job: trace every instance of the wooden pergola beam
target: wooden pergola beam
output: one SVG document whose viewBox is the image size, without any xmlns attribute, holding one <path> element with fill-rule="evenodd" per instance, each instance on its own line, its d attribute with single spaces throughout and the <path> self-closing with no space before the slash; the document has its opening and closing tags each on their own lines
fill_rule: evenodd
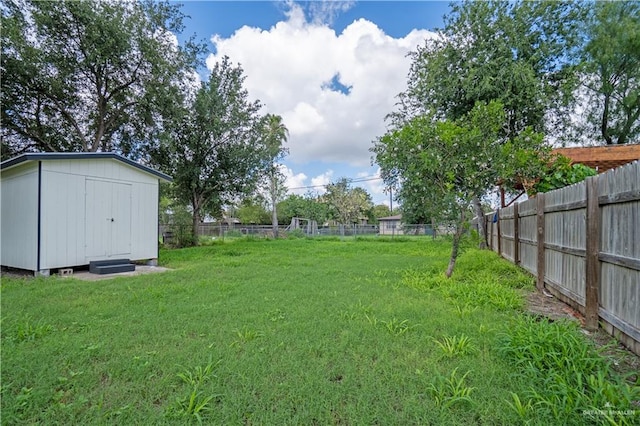
<svg viewBox="0 0 640 426">
<path fill-rule="evenodd" d="M 561 148 L 553 149 L 551 153 L 560 154 L 569 158 L 572 163 L 578 163 L 595 168 L 601 173 L 608 170 L 640 159 L 640 144 L 635 144 L 631 145 L 622 145 L 608 146 L 586 147 Z"/>
</svg>

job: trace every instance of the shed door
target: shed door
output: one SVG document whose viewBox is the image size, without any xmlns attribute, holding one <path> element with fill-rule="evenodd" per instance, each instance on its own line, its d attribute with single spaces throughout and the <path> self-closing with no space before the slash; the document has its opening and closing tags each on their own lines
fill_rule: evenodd
<svg viewBox="0 0 640 426">
<path fill-rule="evenodd" d="M 131 185 L 115 182 L 86 179 L 85 198 L 85 219 L 86 257 L 90 258 L 123 256 L 131 253 Z"/>
</svg>

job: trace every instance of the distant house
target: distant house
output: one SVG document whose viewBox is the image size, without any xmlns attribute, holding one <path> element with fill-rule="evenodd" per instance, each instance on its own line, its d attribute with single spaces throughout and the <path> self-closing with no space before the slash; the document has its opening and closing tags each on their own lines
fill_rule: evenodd
<svg viewBox="0 0 640 426">
<path fill-rule="evenodd" d="M 230 217 L 224 217 L 220 222 L 221 224 L 226 225 L 230 228 L 233 228 L 238 225 L 241 225 L 242 223 L 238 218 Z"/>
<path fill-rule="evenodd" d="M 402 215 L 393 215 L 395 216 L 384 217 L 378 219 L 379 223 L 379 235 L 399 235 L 403 233 L 401 225 Z"/>
</svg>

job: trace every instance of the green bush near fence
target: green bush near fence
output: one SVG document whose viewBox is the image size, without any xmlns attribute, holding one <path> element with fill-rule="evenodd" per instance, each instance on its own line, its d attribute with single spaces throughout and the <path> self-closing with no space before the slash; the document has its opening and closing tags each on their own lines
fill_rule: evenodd
<svg viewBox="0 0 640 426">
<path fill-rule="evenodd" d="M 557 424 L 560 412 L 566 424 L 596 424 L 607 421 L 593 408 L 634 410 L 635 388 L 614 373 L 577 330 L 541 321 L 533 326 L 521 318 L 522 294 L 534 288 L 532 278 L 490 252 L 468 249 L 460 259 L 453 280 L 443 279 L 450 247 L 447 242 L 422 238 L 363 238 L 344 240 L 334 237 L 323 239 L 221 239 L 201 247 L 161 251 L 160 260 L 173 271 L 89 283 L 72 278 L 2 279 L 2 373 L 1 404 L 3 424 L 322 424 Z M 527 345 L 545 345 L 556 352 L 571 344 L 571 362 L 552 366 L 557 382 L 573 380 L 574 368 L 590 365 L 581 382 L 600 383 L 607 392 L 578 401 L 563 401 L 561 392 L 542 379 L 550 370 L 544 366 L 533 377 L 524 366 L 541 362 L 539 355 L 527 360 Z M 637 421 L 638 416 L 612 414 L 616 423 Z M 550 346 L 549 339 L 557 339 L 561 346 Z"/>
</svg>

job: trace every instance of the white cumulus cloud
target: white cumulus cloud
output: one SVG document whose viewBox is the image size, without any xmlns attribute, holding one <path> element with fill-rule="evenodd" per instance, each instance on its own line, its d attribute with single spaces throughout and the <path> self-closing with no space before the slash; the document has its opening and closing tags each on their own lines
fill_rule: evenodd
<svg viewBox="0 0 640 426">
<path fill-rule="evenodd" d="M 268 30 L 243 26 L 227 39 L 216 35 L 211 38 L 217 50 L 207 58 L 207 66 L 211 69 L 224 55 L 229 56 L 234 63 L 240 63 L 246 76 L 245 85 L 252 99 L 259 99 L 264 105 L 264 111 L 281 115 L 290 135 L 287 145 L 290 151 L 289 161 L 300 165 L 311 161 L 340 162 L 359 167 L 369 166 L 371 156 L 369 150 L 372 140 L 385 132 L 384 117 L 394 109 L 395 96 L 406 88 L 406 77 L 411 63 L 406 54 L 435 34 L 426 30 L 414 30 L 402 38 L 394 38 L 387 35 L 373 23 L 364 19 L 355 20 L 339 34 L 325 24 L 307 20 L 302 9 L 297 4 L 291 4 L 286 20 L 279 22 Z M 326 12 L 331 14 L 338 5 L 329 5 Z"/>
<path fill-rule="evenodd" d="M 299 195 L 303 195 L 306 191 L 306 181 L 308 177 L 303 173 L 296 173 L 290 168 L 285 165 L 280 164 L 279 167 L 280 171 L 285 178 L 285 186 L 290 190 L 287 192 Z"/>
<path fill-rule="evenodd" d="M 332 183 L 333 179 L 334 171 L 330 169 L 323 173 L 311 179 L 311 185 L 315 188 L 313 188 L 312 192 L 320 194 L 324 194 L 326 191 L 325 186 Z"/>
</svg>

